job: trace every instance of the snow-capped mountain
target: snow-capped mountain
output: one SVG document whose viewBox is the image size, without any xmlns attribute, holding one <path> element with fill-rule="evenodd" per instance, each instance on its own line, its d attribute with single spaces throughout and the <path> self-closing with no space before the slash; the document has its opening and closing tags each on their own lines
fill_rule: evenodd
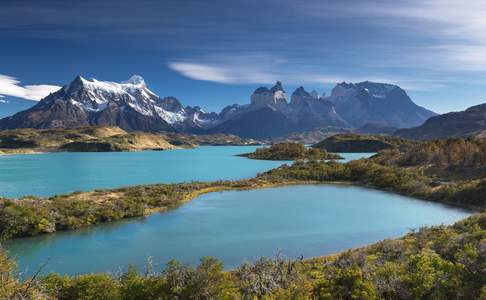
<svg viewBox="0 0 486 300">
<path fill-rule="evenodd" d="M 142 77 L 135 75 L 129 79 L 120 83 L 88 79 L 78 76 L 72 82 L 46 97 L 34 106 L 12 116 L 0 120 L 0 128 L 20 128 L 24 127 L 43 128 L 59 127 L 63 128 L 96 125 L 109 125 L 118 126 L 126 130 L 157 131 L 175 131 L 193 133 L 229 133 L 252 138 L 272 138 L 295 132 L 310 131 L 329 127 L 347 129 L 357 128 L 367 123 L 380 124 L 380 126 L 409 127 L 422 123 L 434 113 L 416 105 L 400 87 L 388 84 L 365 82 L 355 84 L 341 83 L 336 86 L 329 97 L 321 96 L 315 91 L 309 92 L 302 87 L 297 88 L 288 98 L 281 82 L 277 81 L 273 87 L 258 87 L 250 97 L 250 104 L 242 105 L 235 104 L 226 107 L 219 113 L 209 113 L 198 107 L 184 106 L 174 97 L 161 98 L 149 89 Z"/>
<path fill-rule="evenodd" d="M 149 89 L 142 77 L 135 75 L 129 79 L 120 83 L 86 79 L 80 76 L 76 77 L 71 83 L 41 100 L 38 104 L 31 108 L 0 121 L 0 127 L 6 128 L 29 127 L 39 128 L 60 127 L 69 127 L 93 125 L 115 125 L 128 130 L 167 130 L 200 131 L 209 128 L 217 118 L 217 114 L 208 114 L 197 107 L 183 107 L 177 99 L 172 97 L 161 98 Z"/>
</svg>

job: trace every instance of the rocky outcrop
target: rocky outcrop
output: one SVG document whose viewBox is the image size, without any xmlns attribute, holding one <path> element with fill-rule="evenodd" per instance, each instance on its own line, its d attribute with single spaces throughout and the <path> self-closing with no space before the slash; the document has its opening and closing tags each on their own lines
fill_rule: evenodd
<svg viewBox="0 0 486 300">
<path fill-rule="evenodd" d="M 417 105 L 411 100 L 404 90 L 395 85 L 380 83 L 376 83 L 367 81 L 355 84 L 343 82 L 337 85 L 332 91 L 331 97 L 326 98 L 335 105 L 336 112 L 352 126 L 356 128 L 360 127 L 368 123 L 372 123 L 399 128 L 406 128 L 420 125 L 429 118 L 436 115 L 435 113 Z"/>
<path fill-rule="evenodd" d="M 277 81 L 275 85 L 271 88 L 263 87 L 257 88 L 251 96 L 251 108 L 256 109 L 269 105 L 275 108 L 284 108 L 287 104 L 287 97 L 285 92 L 280 81 Z"/>
</svg>

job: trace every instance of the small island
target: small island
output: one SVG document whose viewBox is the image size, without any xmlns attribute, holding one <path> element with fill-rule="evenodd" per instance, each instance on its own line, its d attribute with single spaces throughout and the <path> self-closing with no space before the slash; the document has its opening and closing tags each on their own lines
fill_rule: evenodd
<svg viewBox="0 0 486 300">
<path fill-rule="evenodd" d="M 380 135 L 352 134 L 337 134 L 327 138 L 311 146 L 314 148 L 334 152 L 360 153 L 365 152 L 378 152 L 383 150 L 394 149 L 405 150 L 410 147 L 420 143 L 420 142 L 396 137 Z"/>
<path fill-rule="evenodd" d="M 303 144 L 295 143 L 278 143 L 268 147 L 256 149 L 255 152 L 242 154 L 238 156 L 243 156 L 251 159 L 270 160 L 329 160 L 342 159 L 342 157 L 337 154 L 327 152 L 326 150 L 315 148 L 306 148 Z"/>
</svg>

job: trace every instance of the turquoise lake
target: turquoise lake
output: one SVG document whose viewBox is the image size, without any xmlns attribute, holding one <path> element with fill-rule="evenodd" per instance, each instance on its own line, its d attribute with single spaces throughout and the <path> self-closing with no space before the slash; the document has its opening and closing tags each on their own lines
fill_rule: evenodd
<svg viewBox="0 0 486 300">
<path fill-rule="evenodd" d="M 391 237 L 403 235 L 411 229 L 429 225 L 448 224 L 467 216 L 468 212 L 458 209 L 375 190 L 343 185 L 302 185 L 246 191 L 234 191 L 213 193 L 201 196 L 175 210 L 74 231 L 63 232 L 9 241 L 4 245 L 17 260 L 20 269 L 26 275 L 31 274 L 47 261 L 44 271 L 71 274 L 104 271 L 116 272 L 132 263 L 142 270 L 149 256 L 160 269 L 172 257 L 194 266 L 202 256 L 213 256 L 222 260 L 227 268 L 233 268 L 246 261 L 251 261 L 261 256 L 273 256 L 279 251 L 290 257 L 310 257 L 336 252 Z M 215 147 L 208 146 L 185 150 L 108 153 L 55 153 L 27 155 L 0 156 L 0 196 L 9 197 L 32 195 L 46 196 L 75 191 L 154 183 L 168 183 L 201 180 L 239 179 L 252 177 L 259 173 L 277 167 L 285 162 L 252 160 L 234 155 L 253 151 L 256 146 Z M 345 161 L 373 155 L 369 153 L 344 153 Z"/>
<path fill-rule="evenodd" d="M 310 257 L 333 253 L 352 247 L 356 247 L 384 239 L 402 235 L 421 226 L 452 223 L 469 215 L 466 211 L 430 202 L 423 201 L 375 190 L 343 185 L 301 185 L 246 191 L 218 192 L 204 195 L 168 213 L 157 213 L 145 218 L 127 220 L 113 224 L 102 225 L 76 231 L 57 233 L 11 241 L 5 246 L 17 258 L 20 269 L 29 275 L 46 261 L 45 272 L 52 271 L 69 274 L 103 271 L 116 272 L 130 263 L 142 270 L 149 256 L 158 269 L 172 258 L 195 265 L 202 256 L 212 256 L 221 259 L 227 268 L 232 268 L 261 256 L 273 256 L 280 250 L 288 257 Z"/>
<path fill-rule="evenodd" d="M 157 183 L 174 183 L 192 181 L 230 180 L 248 178 L 281 165 L 283 162 L 274 161 L 252 160 L 234 155 L 253 151 L 258 147 L 252 146 L 204 146 L 193 149 L 133 152 L 77 153 L 58 153 L 10 155 L 0 156 L 0 196 L 7 197 L 19 197 L 25 195 L 48 196 L 80 190 L 84 191 L 99 188 L 111 188 L 123 186 Z M 351 153 L 342 155 L 348 160 L 372 155 L 365 153 Z"/>
</svg>

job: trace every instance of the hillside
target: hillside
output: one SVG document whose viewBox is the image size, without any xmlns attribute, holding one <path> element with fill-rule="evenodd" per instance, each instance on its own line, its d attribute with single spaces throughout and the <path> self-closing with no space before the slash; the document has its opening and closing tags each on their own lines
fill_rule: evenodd
<svg viewBox="0 0 486 300">
<path fill-rule="evenodd" d="M 259 143 L 254 140 L 243 139 L 236 136 L 223 134 L 205 135 L 191 135 L 169 132 L 165 133 L 131 132 L 124 131 L 118 127 L 82 127 L 71 129 L 16 129 L 0 131 L 0 154 L 28 153 L 60 151 L 87 152 L 135 151 L 148 150 L 159 150 L 174 149 L 180 147 L 195 147 L 201 145 L 250 145 Z"/>
<path fill-rule="evenodd" d="M 135 132 L 129 133 L 117 127 L 83 127 L 74 129 L 45 129 L 41 130 L 29 129 L 21 129 L 0 131 L 0 151 L 6 153 L 12 153 L 25 151 L 36 152 L 59 151 L 87 151 L 91 152 L 120 151 L 132 151 L 154 149 L 162 150 L 175 148 L 175 146 L 166 141 L 162 136 L 149 133 Z"/>
<path fill-rule="evenodd" d="M 209 145 L 214 146 L 236 146 L 257 145 L 261 145 L 264 143 L 259 140 L 248 138 L 243 138 L 236 135 L 218 133 L 220 134 L 192 134 L 173 132 L 160 132 L 159 134 L 166 140 L 170 143 L 175 146 L 186 147 L 192 147 Z"/>
<path fill-rule="evenodd" d="M 486 130 L 486 104 L 481 104 L 469 108 L 464 111 L 448 113 L 430 118 L 423 124 L 417 127 L 406 129 L 401 129 L 395 132 L 394 135 L 400 137 L 424 140 L 457 137 L 463 137 L 481 134 Z"/>
<path fill-rule="evenodd" d="M 404 139 L 386 136 L 378 135 L 343 134 L 338 134 L 329 137 L 313 145 L 312 147 L 325 150 L 331 152 L 376 152 L 387 149 L 392 149 L 396 148 L 403 149 L 417 142 L 415 142 Z"/>
<path fill-rule="evenodd" d="M 337 134 L 347 133 L 351 133 L 352 129 L 347 128 L 347 129 L 337 127 L 327 126 L 329 127 L 324 127 L 316 129 L 310 131 L 298 132 L 293 132 L 289 134 L 269 139 L 264 139 L 270 144 L 272 143 L 289 142 L 305 144 L 313 144 L 317 143 L 330 136 Z"/>
</svg>

